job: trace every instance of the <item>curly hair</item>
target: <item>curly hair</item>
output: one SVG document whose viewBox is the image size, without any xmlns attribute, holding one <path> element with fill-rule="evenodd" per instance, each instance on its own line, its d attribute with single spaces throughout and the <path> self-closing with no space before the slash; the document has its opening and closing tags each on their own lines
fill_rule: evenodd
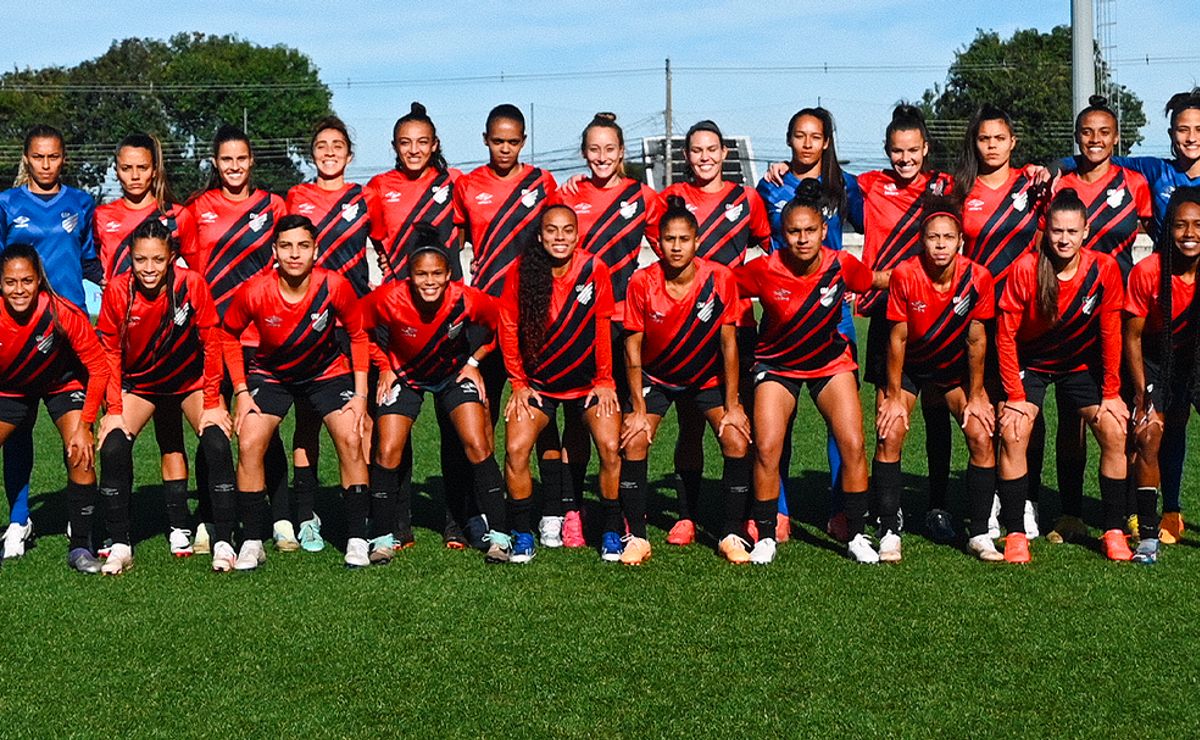
<svg viewBox="0 0 1200 740">
<path fill-rule="evenodd" d="M 549 322 L 553 288 L 552 259 L 539 240 L 526 248 L 517 266 L 518 276 L 518 333 L 521 356 L 526 372 L 533 372 L 541 357 L 546 330 Z M 562 204 L 546 207 L 541 216 L 540 223 L 544 223 L 548 215 L 559 210 L 566 210 L 574 217 L 574 211 Z"/>
<path fill-rule="evenodd" d="M 1159 346 L 1163 396 L 1163 412 L 1170 408 L 1175 377 L 1174 326 L 1172 289 L 1173 285 L 1174 259 L 1178 249 L 1173 237 L 1171 225 L 1180 207 L 1188 203 L 1200 205 L 1200 187 L 1179 187 L 1173 192 L 1168 204 L 1162 227 L 1159 232 L 1155 248 L 1160 260 L 1159 287 L 1157 301 L 1160 314 L 1163 318 L 1162 332 L 1159 338 Z M 1196 368 L 1200 361 L 1200 342 L 1195 334 L 1200 313 L 1200 301 L 1193 299 L 1187 319 L 1194 334 L 1192 338 L 1196 353 L 1190 366 L 1186 370 L 1188 395 L 1195 404 L 1200 398 L 1200 383 L 1196 383 Z"/>
</svg>

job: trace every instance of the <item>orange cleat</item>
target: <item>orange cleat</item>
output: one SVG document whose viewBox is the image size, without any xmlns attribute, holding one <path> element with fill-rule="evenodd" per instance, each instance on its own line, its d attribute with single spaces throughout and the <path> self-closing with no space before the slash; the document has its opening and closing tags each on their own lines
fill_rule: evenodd
<svg viewBox="0 0 1200 740">
<path fill-rule="evenodd" d="M 693 522 L 688 519 L 681 519 L 673 526 L 668 534 L 667 541 L 670 545 L 685 546 L 694 543 L 695 539 L 695 527 Z"/>
<path fill-rule="evenodd" d="M 1134 555 L 1128 545 L 1124 531 L 1120 529 L 1110 529 L 1103 534 L 1102 539 L 1102 548 L 1106 557 L 1110 560 L 1115 561 L 1131 561 Z"/>
<path fill-rule="evenodd" d="M 746 541 L 734 534 L 728 534 L 718 543 L 718 552 L 730 563 L 739 565 L 749 563 L 751 558 Z"/>
<path fill-rule="evenodd" d="M 652 552 L 650 543 L 646 539 L 630 535 L 625 538 L 624 546 L 620 558 L 620 562 L 625 565 L 641 565 L 650 559 Z"/>
<path fill-rule="evenodd" d="M 1019 532 L 1009 533 L 1005 539 L 1004 558 L 1005 562 L 1022 564 L 1031 562 L 1031 558 L 1028 539 L 1025 533 Z"/>
<path fill-rule="evenodd" d="M 1184 521 L 1181 512 L 1167 512 L 1162 515 L 1160 523 L 1159 541 L 1163 544 L 1175 544 L 1182 540 L 1185 530 Z"/>
</svg>

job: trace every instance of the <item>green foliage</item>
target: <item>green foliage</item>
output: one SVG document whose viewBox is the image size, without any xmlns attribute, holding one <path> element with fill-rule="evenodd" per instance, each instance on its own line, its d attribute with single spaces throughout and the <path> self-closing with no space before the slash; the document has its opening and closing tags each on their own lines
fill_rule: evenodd
<svg viewBox="0 0 1200 740">
<path fill-rule="evenodd" d="M 991 103 L 1008 112 L 1016 123 L 1020 140 L 1014 159 L 1017 164 L 1052 161 L 1074 151 L 1071 76 L 1071 31 L 1069 26 L 1058 26 L 1046 34 L 1033 29 L 1017 30 L 1010 39 L 1003 39 L 994 31 L 978 30 L 974 40 L 956 53 L 945 83 L 926 90 L 920 102 L 930 122 L 932 158 L 936 166 L 947 170 L 954 166 L 969 119 L 982 104 Z M 1117 86 L 1117 96 L 1109 103 L 1121 116 L 1122 133 L 1121 154 L 1143 139 L 1140 132 L 1146 121 L 1141 100 L 1124 86 Z M 1097 90 L 1107 90 L 1111 84 L 1110 71 L 1097 55 Z"/>
<path fill-rule="evenodd" d="M 203 187 L 208 177 L 211 136 L 223 122 L 241 126 L 244 116 L 256 150 L 256 183 L 279 193 L 302 179 L 298 164 L 306 154 L 311 122 L 331 112 L 331 95 L 310 59 L 299 51 L 283 46 L 261 47 L 233 36 L 212 36 L 197 33 L 175 35 L 167 41 L 133 38 L 115 42 L 103 55 L 68 69 L 18 70 L 0 76 L 0 178 L 8 179 L 15 173 L 24 132 L 35 123 L 47 122 L 62 128 L 67 140 L 70 180 L 94 191 L 106 180 L 116 143 L 126 134 L 137 131 L 155 133 L 163 140 L 168 172 L 177 195 L 184 196 Z"/>
</svg>

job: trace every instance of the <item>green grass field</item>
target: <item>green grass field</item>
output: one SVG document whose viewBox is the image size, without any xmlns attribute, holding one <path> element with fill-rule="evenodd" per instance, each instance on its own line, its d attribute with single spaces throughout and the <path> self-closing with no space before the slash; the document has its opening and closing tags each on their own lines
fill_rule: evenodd
<svg viewBox="0 0 1200 740">
<path fill-rule="evenodd" d="M 669 423 L 656 442 L 651 468 L 654 559 L 641 569 L 602 564 L 594 551 L 541 551 L 531 566 L 486 567 L 478 553 L 445 551 L 440 545 L 441 489 L 432 417 L 417 424 L 417 545 L 384 568 L 347 572 L 333 547 L 320 554 L 270 554 L 267 566 L 252 574 L 212 575 L 207 556 L 175 561 L 168 555 L 153 436 L 146 432 L 137 444 L 139 541 L 135 570 L 120 578 L 81 577 L 65 568 L 63 473 L 50 423 L 39 421 L 33 509 L 41 539 L 28 556 L 0 567 L 0 732 L 4 737 L 265 735 L 582 736 L 812 736 L 837 732 L 868 736 L 1184 736 L 1200 727 L 1200 557 L 1195 538 L 1165 549 L 1156 568 L 1107 563 L 1095 548 L 1034 542 L 1032 566 L 981 564 L 957 548 L 933 545 L 919 534 L 925 498 L 922 428 L 915 420 L 905 464 L 910 527 L 902 565 L 866 567 L 849 563 L 823 534 L 827 503 L 823 425 L 806 399 L 797 423 L 790 496 L 799 531 L 770 568 L 730 567 L 712 553 L 712 538 L 684 550 L 666 545 L 664 527 L 674 520 L 674 496 L 667 470 L 675 433 Z M 709 439 L 706 509 L 715 515 L 719 454 Z M 318 509 L 336 532 L 340 510 L 332 488 L 325 488 Z M 1195 465 L 1186 475 L 1184 511 L 1200 511 Z M 1043 501 L 1043 524 L 1052 524 L 1058 498 L 1052 491 Z M 956 514 L 965 512 L 958 471 L 950 493 Z M 322 481 L 337 481 L 330 449 L 322 456 Z M 955 440 L 956 471 L 966 464 L 961 440 Z M 1094 527 L 1099 513 L 1093 497 L 1086 510 Z M 1053 462 L 1048 459 L 1047 486 L 1054 488 Z"/>
</svg>

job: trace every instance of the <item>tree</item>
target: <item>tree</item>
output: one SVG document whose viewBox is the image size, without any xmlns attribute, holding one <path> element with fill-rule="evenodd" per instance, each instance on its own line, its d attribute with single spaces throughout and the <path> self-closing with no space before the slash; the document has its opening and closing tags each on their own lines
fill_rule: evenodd
<svg viewBox="0 0 1200 740">
<path fill-rule="evenodd" d="M 935 165 L 942 168 L 953 167 L 970 118 L 983 103 L 991 103 L 1008 112 L 1016 124 L 1019 144 L 1014 156 L 1015 163 L 1048 162 L 1074 152 L 1071 77 L 1071 31 L 1069 26 L 1059 26 L 1046 33 L 1031 29 L 1017 31 L 1010 39 L 1001 39 L 997 32 L 980 30 L 970 44 L 956 52 L 944 86 L 936 85 L 923 94 L 920 104 L 928 117 L 931 139 L 931 152 Z M 1112 86 L 1110 70 L 1097 54 L 1097 90 L 1117 90 L 1110 104 L 1119 114 L 1121 126 L 1121 154 L 1142 140 L 1140 131 L 1146 122 L 1141 100 L 1124 86 Z"/>
<path fill-rule="evenodd" d="M 331 95 L 308 56 L 285 46 L 262 47 L 232 36 L 211 36 L 180 33 L 166 41 L 134 38 L 117 41 L 101 56 L 70 68 L 18 70 L 0 76 L 0 178 L 9 179 L 15 174 L 25 130 L 41 121 L 61 128 L 67 141 L 70 180 L 96 192 L 109 176 L 116 143 L 129 132 L 144 131 L 157 134 L 163 142 L 168 174 L 179 198 L 203 187 L 209 176 L 210 139 L 221 123 L 246 124 L 256 152 L 255 182 L 260 186 L 280 193 L 301 180 L 300 162 L 306 157 L 311 126 L 318 118 L 331 112 Z"/>
</svg>

